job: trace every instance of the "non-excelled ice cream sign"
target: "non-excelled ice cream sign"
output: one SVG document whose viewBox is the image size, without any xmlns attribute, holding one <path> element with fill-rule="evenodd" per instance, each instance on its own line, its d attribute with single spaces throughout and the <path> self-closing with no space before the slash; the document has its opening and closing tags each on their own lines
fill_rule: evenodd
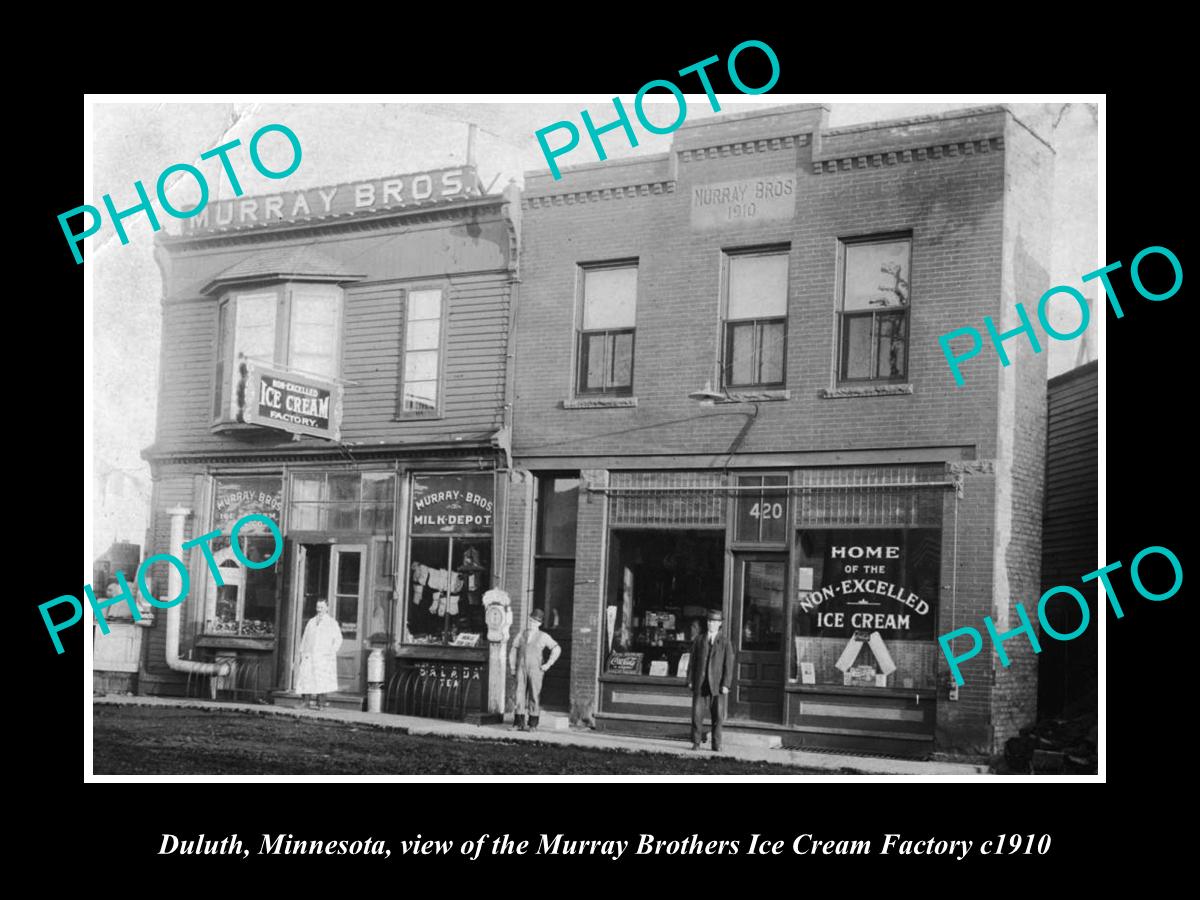
<svg viewBox="0 0 1200 900">
<path fill-rule="evenodd" d="M 862 544 L 833 540 L 827 545 L 824 556 L 822 584 L 814 589 L 800 591 L 797 600 L 801 610 L 813 616 L 812 624 L 819 633 L 854 631 L 879 631 L 891 636 L 901 638 L 930 636 L 933 622 L 930 603 L 907 583 L 901 545 L 892 543 Z"/>
<path fill-rule="evenodd" d="M 241 415 L 242 421 L 299 434 L 306 434 L 336 440 L 340 438 L 340 424 L 343 389 L 341 385 L 309 376 L 302 376 L 275 370 L 254 364 L 247 364 Z"/>
<path fill-rule="evenodd" d="M 192 234 L 224 229 L 287 223 L 339 215 L 352 212 L 391 209 L 480 195 L 481 191 L 474 167 L 457 167 L 286 192 L 270 195 L 238 198 L 211 202 L 200 212 L 187 219 L 187 233 Z"/>
</svg>

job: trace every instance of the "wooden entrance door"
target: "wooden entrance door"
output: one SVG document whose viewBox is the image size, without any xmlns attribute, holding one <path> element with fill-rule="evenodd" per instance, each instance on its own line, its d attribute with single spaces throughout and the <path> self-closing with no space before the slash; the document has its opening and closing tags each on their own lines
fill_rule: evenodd
<svg viewBox="0 0 1200 900">
<path fill-rule="evenodd" d="M 351 693 L 362 693 L 364 689 L 363 654 L 363 619 L 368 573 L 367 545 L 362 544 L 300 543 L 296 563 L 296 607 L 302 612 L 296 617 L 293 668 L 298 660 L 299 649 L 304 627 L 315 614 L 317 600 L 324 599 L 329 603 L 329 612 L 341 629 L 343 641 L 337 659 L 339 690 Z"/>
<path fill-rule="evenodd" d="M 535 607 L 543 610 L 545 617 L 543 628 L 559 645 L 562 652 L 555 664 L 544 676 L 541 698 L 541 705 L 557 710 L 565 711 L 569 709 L 574 575 L 574 561 L 538 561 L 535 582 Z"/>
<path fill-rule="evenodd" d="M 364 607 L 364 589 L 368 571 L 366 545 L 339 545 L 331 547 L 330 582 L 328 592 L 330 612 L 341 628 L 343 641 L 338 653 L 338 677 L 340 690 L 353 693 L 363 693 L 362 656 L 363 628 L 361 620 Z"/>
<path fill-rule="evenodd" d="M 786 621 L 784 600 L 786 596 L 787 558 L 786 553 L 757 553 L 735 555 L 735 582 L 729 636 L 736 653 L 734 678 L 729 700 L 730 717 L 781 724 L 784 701 Z"/>
</svg>

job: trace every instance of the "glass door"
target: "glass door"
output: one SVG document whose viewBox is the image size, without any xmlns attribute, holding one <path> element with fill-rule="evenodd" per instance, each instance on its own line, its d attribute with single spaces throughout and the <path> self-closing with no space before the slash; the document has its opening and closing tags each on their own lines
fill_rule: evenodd
<svg viewBox="0 0 1200 900">
<path fill-rule="evenodd" d="M 734 677 L 729 700 L 730 717 L 775 723 L 782 723 L 784 693 L 786 624 L 784 606 L 786 593 L 787 557 L 785 553 L 735 554 L 735 591 L 729 634 L 736 656 Z"/>
<path fill-rule="evenodd" d="M 331 547 L 330 579 L 328 592 L 330 613 L 338 623 L 342 633 L 343 642 L 338 653 L 338 678 L 340 690 L 360 694 L 363 690 L 362 639 L 360 617 L 363 607 L 364 584 L 366 569 L 366 545 L 339 545 Z"/>
</svg>

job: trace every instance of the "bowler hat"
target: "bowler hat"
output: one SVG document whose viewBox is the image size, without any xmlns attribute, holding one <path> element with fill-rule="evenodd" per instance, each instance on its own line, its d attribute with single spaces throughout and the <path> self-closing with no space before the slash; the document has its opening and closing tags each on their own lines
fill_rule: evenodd
<svg viewBox="0 0 1200 900">
<path fill-rule="evenodd" d="M 708 612 L 707 617 L 709 621 L 716 621 L 720 622 L 723 621 L 723 615 L 721 610 L 717 609 L 710 609 Z"/>
<path fill-rule="evenodd" d="M 538 609 L 534 609 L 530 614 L 530 618 L 540 623 L 544 621 L 544 614 L 542 610 Z"/>
</svg>

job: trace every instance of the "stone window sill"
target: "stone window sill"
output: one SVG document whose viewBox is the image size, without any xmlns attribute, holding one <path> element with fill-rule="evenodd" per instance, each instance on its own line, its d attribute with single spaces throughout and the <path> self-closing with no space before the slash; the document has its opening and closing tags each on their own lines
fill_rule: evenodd
<svg viewBox="0 0 1200 900">
<path fill-rule="evenodd" d="M 728 392 L 728 400 L 723 402 L 752 402 L 781 401 L 791 399 L 791 392 L 787 389 L 772 389 L 774 390 L 750 391 L 743 390 Z"/>
<path fill-rule="evenodd" d="M 890 383 L 886 384 L 857 385 L 823 389 L 819 392 L 819 396 L 824 399 L 839 399 L 859 397 L 868 397 L 910 395 L 914 393 L 913 384 L 900 384 Z"/>
<path fill-rule="evenodd" d="M 638 404 L 637 397 L 587 397 L 566 399 L 562 401 L 562 409 L 593 409 L 616 408 L 636 408 Z"/>
<path fill-rule="evenodd" d="M 705 399 L 700 401 L 701 406 L 723 405 L 733 403 L 754 403 L 791 400 L 791 393 L 789 389 L 772 389 L 759 391 L 730 391 L 722 398 Z"/>
</svg>

